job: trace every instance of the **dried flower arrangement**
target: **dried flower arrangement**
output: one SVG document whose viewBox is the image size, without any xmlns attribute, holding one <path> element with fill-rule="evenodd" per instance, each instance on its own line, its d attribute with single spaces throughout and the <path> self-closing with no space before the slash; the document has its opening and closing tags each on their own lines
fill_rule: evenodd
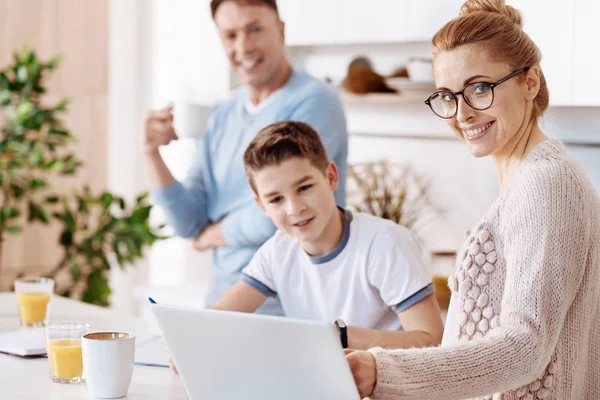
<svg viewBox="0 0 600 400">
<path fill-rule="evenodd" d="M 358 163 L 349 165 L 348 172 L 348 196 L 347 201 L 349 209 L 370 214 L 393 221 L 414 231 L 417 235 L 439 211 L 430 199 L 430 182 L 422 175 L 416 172 L 410 164 L 395 164 L 383 159 L 379 161 Z"/>
</svg>

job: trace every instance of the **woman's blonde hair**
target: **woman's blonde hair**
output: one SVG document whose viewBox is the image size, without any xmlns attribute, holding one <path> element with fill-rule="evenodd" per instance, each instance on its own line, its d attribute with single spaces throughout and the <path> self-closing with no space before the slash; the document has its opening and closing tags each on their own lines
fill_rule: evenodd
<svg viewBox="0 0 600 400">
<path fill-rule="evenodd" d="M 539 66 L 541 59 L 541 53 L 539 49 L 531 39 L 522 29 L 522 19 L 520 14 L 515 8 L 505 5 L 505 0 L 468 0 L 462 5 L 458 17 L 450 21 L 435 34 L 432 40 L 435 52 L 451 50 L 463 45 L 480 45 L 487 49 L 489 55 L 498 61 L 507 63 L 514 69 L 525 67 Z M 540 117 L 548 107 L 549 101 L 549 94 L 545 78 L 540 67 L 540 86 L 539 91 L 534 101 L 533 117 Z"/>
</svg>

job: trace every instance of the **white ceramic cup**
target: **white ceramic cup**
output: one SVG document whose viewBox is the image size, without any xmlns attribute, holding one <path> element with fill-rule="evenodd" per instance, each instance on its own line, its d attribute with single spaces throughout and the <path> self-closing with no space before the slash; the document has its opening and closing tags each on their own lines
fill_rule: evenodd
<svg viewBox="0 0 600 400">
<path fill-rule="evenodd" d="M 409 77 L 412 81 L 425 82 L 431 82 L 434 80 L 432 63 L 431 59 L 417 58 L 411 58 L 408 63 L 407 68 Z"/>
<path fill-rule="evenodd" d="M 178 137 L 183 138 L 199 138 L 205 134 L 208 117 L 212 107 L 206 105 L 180 101 L 173 104 L 173 126 Z"/>
<path fill-rule="evenodd" d="M 110 399 L 126 397 L 131 381 L 134 366 L 135 350 L 135 336 L 129 333 L 113 332 L 97 332 L 84 335 L 82 339 L 82 353 L 84 374 L 89 394 L 94 397 Z"/>
</svg>

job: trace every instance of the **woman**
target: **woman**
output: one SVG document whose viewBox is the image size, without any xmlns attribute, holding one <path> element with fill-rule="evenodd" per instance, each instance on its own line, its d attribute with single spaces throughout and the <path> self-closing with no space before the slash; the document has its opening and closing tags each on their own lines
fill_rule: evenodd
<svg viewBox="0 0 600 400">
<path fill-rule="evenodd" d="M 435 79 L 438 89 L 426 102 L 435 114 L 443 119 L 476 157 L 491 156 L 497 171 L 501 193 L 485 215 L 468 235 L 458 254 L 455 275 L 448 280 L 453 293 L 442 348 L 399 350 L 376 349 L 348 352 L 347 357 L 361 395 L 377 399 L 389 398 L 456 399 L 481 397 L 491 399 L 600 399 L 600 199 L 581 169 L 570 159 L 560 141 L 546 138 L 536 122 L 547 108 L 549 95 L 540 65 L 540 51 L 522 29 L 519 13 L 501 0 L 474 0 L 464 4 L 458 17 L 448 23 L 433 38 Z"/>
</svg>

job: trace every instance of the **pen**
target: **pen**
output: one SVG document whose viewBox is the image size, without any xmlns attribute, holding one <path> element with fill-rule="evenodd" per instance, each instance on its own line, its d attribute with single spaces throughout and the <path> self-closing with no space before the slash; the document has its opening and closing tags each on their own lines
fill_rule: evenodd
<svg viewBox="0 0 600 400">
<path fill-rule="evenodd" d="M 152 304 L 157 304 L 157 302 L 153 299 L 150 297 L 148 297 L 149 302 Z"/>
<path fill-rule="evenodd" d="M 169 368 L 169 365 L 165 364 L 152 363 L 144 362 L 134 362 L 134 365 L 144 366 L 157 367 L 162 367 Z"/>
</svg>

